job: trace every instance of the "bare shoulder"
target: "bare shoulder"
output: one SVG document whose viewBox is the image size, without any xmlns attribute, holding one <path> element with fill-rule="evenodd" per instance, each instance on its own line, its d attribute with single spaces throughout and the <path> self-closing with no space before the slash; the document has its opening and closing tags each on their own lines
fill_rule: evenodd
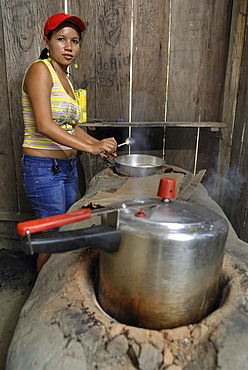
<svg viewBox="0 0 248 370">
<path fill-rule="evenodd" d="M 40 74 L 49 76 L 50 74 L 49 70 L 45 63 L 41 61 L 36 61 L 38 62 L 33 63 L 29 68 L 26 74 L 26 76 L 31 75 L 38 75 Z"/>
<path fill-rule="evenodd" d="M 24 90 L 28 91 L 28 86 L 33 85 L 31 86 L 37 85 L 41 86 L 45 84 L 46 85 L 52 85 L 52 78 L 49 70 L 45 63 L 41 61 L 37 61 L 30 66 L 26 74 L 24 81 Z"/>
</svg>

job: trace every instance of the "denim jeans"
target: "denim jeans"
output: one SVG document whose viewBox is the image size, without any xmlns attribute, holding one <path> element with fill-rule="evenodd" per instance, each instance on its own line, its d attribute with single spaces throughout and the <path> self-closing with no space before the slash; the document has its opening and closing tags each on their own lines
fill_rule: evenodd
<svg viewBox="0 0 248 370">
<path fill-rule="evenodd" d="M 78 176 L 76 164 L 77 162 L 77 158 L 73 157 L 66 159 L 61 159 L 44 157 L 29 155 L 24 153 L 22 160 L 22 177 L 27 196 L 35 213 L 37 218 L 41 218 L 61 214 L 67 212 L 71 205 L 77 200 L 78 186 Z M 49 229 L 50 231 L 59 229 L 57 228 Z"/>
</svg>

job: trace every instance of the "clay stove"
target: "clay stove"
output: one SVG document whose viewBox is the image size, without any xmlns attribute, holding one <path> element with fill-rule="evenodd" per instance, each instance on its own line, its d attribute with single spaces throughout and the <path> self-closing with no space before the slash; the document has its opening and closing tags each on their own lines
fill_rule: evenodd
<svg viewBox="0 0 248 370">
<path fill-rule="evenodd" d="M 97 278 L 98 252 L 92 250 L 71 252 L 58 255 L 53 255 L 42 271 L 30 296 L 23 308 L 9 351 L 6 370 L 45 368 L 50 369 L 111 369 L 141 369 L 148 370 L 167 369 L 171 370 L 190 369 L 243 369 L 247 367 L 248 329 L 248 295 L 247 291 L 248 261 L 248 245 L 239 240 L 230 226 L 224 261 L 218 306 L 214 311 L 198 323 L 173 329 L 159 330 L 144 329 L 119 323 L 104 312 L 97 302 L 94 284 Z M 216 211 L 222 213 L 218 206 L 208 196 L 204 188 L 200 185 L 194 194 L 193 201 L 204 203 Z"/>
</svg>

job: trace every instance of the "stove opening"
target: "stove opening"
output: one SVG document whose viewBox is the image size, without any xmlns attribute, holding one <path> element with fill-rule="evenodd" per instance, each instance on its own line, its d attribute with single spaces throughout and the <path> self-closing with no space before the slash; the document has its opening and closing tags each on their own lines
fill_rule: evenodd
<svg viewBox="0 0 248 370">
<path fill-rule="evenodd" d="M 92 265 L 91 273 L 95 296 L 97 302 L 101 308 L 106 314 L 114 319 L 119 323 L 139 328 L 150 329 L 154 330 L 171 329 L 181 326 L 200 323 L 199 322 L 203 319 L 207 317 L 212 313 L 217 310 L 223 307 L 229 295 L 230 291 L 229 283 L 230 279 L 224 268 L 222 270 L 219 283 L 217 287 L 217 294 L 214 300 L 208 309 L 204 312 L 196 313 L 194 317 L 190 317 L 188 321 L 184 319 L 181 323 L 179 320 L 176 324 L 168 323 L 168 325 L 154 324 L 154 321 L 150 323 L 148 319 L 144 324 L 142 317 L 141 320 L 137 314 L 136 316 L 137 311 L 138 313 L 137 306 L 133 306 L 135 311 L 129 308 L 123 314 L 123 309 L 124 303 L 120 301 L 116 304 L 112 304 L 111 300 L 102 303 L 99 294 L 99 257 L 94 261 L 94 266 Z M 174 306 L 174 310 L 178 309 Z"/>
</svg>

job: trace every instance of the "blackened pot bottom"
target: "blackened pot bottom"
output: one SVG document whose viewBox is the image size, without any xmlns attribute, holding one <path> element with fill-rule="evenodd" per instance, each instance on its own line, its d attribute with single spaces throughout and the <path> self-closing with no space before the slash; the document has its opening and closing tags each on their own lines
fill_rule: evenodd
<svg viewBox="0 0 248 370">
<path fill-rule="evenodd" d="M 219 284 L 216 284 L 217 293 L 214 294 L 214 297 L 210 303 L 207 310 L 199 315 L 196 313 L 192 315 L 187 319 L 184 318 L 180 323 L 177 319 L 177 324 L 169 323 L 163 327 L 159 324 L 156 328 L 156 324 L 147 322 L 146 321 L 145 325 L 140 322 L 139 317 L 135 315 L 132 309 L 132 305 L 131 304 L 129 310 L 124 311 L 122 308 L 122 302 L 112 305 L 108 299 L 105 299 L 104 304 L 101 303 L 99 297 L 99 259 L 98 257 L 92 262 L 94 266 L 91 271 L 92 271 L 92 282 L 94 291 L 95 299 L 103 311 L 110 317 L 111 317 L 118 322 L 127 325 L 139 328 L 155 330 L 170 329 L 176 328 L 182 326 L 196 324 L 200 322 L 211 314 L 215 311 L 224 306 L 230 292 L 229 284 L 230 280 L 230 274 L 224 264 L 221 272 Z"/>
</svg>

